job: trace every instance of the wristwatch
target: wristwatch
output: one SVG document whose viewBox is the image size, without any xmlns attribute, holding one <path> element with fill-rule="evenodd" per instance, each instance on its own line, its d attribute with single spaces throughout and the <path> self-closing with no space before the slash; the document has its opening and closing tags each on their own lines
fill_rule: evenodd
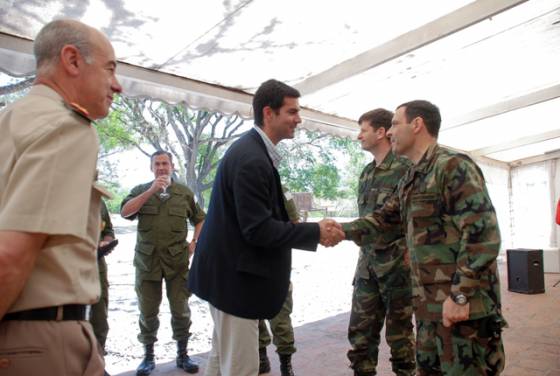
<svg viewBox="0 0 560 376">
<path fill-rule="evenodd" d="M 467 304 L 468 300 L 466 296 L 464 294 L 460 293 L 456 294 L 451 294 L 451 297 L 453 301 L 457 304 L 462 306 Z"/>
</svg>

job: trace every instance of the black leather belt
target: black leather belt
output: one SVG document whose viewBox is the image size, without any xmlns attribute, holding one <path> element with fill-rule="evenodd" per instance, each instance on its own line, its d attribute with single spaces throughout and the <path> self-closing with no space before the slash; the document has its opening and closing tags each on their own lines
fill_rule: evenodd
<svg viewBox="0 0 560 376">
<path fill-rule="evenodd" d="M 71 320 L 85 320 L 86 314 L 86 305 L 82 305 L 70 304 L 70 305 L 42 308 L 9 313 L 4 316 L 2 320 L 33 320 L 54 321 L 58 321 L 62 320 L 66 321 Z"/>
</svg>

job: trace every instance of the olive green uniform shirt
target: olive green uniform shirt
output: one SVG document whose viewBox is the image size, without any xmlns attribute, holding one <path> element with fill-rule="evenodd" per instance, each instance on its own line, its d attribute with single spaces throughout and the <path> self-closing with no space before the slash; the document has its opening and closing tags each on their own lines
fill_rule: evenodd
<svg viewBox="0 0 560 376">
<path fill-rule="evenodd" d="M 105 202 L 101 199 L 101 224 L 100 241 L 104 239 L 107 235 L 114 239 L 115 237 L 113 227 L 109 213 Z M 107 272 L 107 265 L 105 259 L 105 257 L 101 257 L 98 261 L 99 273 Z"/>
<path fill-rule="evenodd" d="M 194 193 L 183 184 L 174 181 L 166 190 L 171 196 L 166 200 L 161 200 L 158 193 L 153 194 L 144 204 L 137 213 L 127 218 L 131 220 L 138 218 L 138 228 L 134 262 L 138 278 L 146 280 L 160 280 L 164 277 L 173 278 L 178 274 L 187 275 L 189 262 L 187 236 L 187 219 L 194 226 L 204 220 L 206 214 L 195 201 Z M 122 201 L 121 208 L 131 199 L 148 190 L 153 182 L 149 182 L 133 188 L 129 195 Z"/>
</svg>

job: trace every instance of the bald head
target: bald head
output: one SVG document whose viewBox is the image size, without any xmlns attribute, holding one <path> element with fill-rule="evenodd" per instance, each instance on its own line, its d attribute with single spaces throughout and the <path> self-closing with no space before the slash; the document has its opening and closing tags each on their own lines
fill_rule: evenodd
<svg viewBox="0 0 560 376">
<path fill-rule="evenodd" d="M 98 119 L 106 116 L 112 102 L 114 93 L 120 93 L 122 89 L 116 77 L 116 70 L 117 62 L 113 48 L 106 36 L 99 31 L 80 22 L 72 20 L 57 20 L 46 24 L 36 37 L 34 51 L 37 63 L 37 78 L 35 83 L 46 85 L 57 92 L 66 102 L 75 108 L 79 108 L 83 115 L 91 119 Z"/>
<path fill-rule="evenodd" d="M 72 45 L 76 47 L 86 62 L 91 63 L 91 58 L 93 47 L 92 40 L 100 36 L 100 32 L 80 22 L 73 20 L 62 19 L 53 21 L 44 26 L 36 37 L 34 44 L 34 53 L 36 60 L 38 73 L 44 72 L 58 63 L 61 51 L 65 45 Z"/>
</svg>

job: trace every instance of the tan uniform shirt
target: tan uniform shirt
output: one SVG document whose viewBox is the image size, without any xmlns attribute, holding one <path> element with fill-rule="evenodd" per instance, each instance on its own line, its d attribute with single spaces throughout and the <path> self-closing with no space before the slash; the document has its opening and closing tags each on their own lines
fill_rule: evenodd
<svg viewBox="0 0 560 376">
<path fill-rule="evenodd" d="M 58 94 L 47 86 L 37 84 L 25 97 L 9 106 L 0 113 L 0 230 L 7 230 L 49 234 L 46 242 L 38 257 L 36 264 L 20 295 L 8 312 L 68 304 L 91 304 L 98 300 L 100 292 L 97 267 L 96 250 L 100 227 L 100 192 L 94 185 L 98 143 L 97 133 L 89 121 L 68 108 Z"/>
</svg>

